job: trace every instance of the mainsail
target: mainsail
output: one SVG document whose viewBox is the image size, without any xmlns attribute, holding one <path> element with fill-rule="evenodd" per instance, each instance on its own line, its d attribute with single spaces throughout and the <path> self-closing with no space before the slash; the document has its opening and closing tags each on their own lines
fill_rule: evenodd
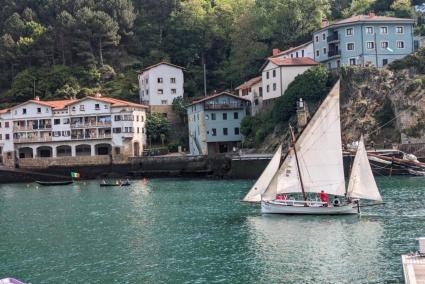
<svg viewBox="0 0 425 284">
<path fill-rule="evenodd" d="M 302 192 L 301 187 L 296 161 L 294 150 L 290 149 L 284 161 L 278 171 L 277 171 L 262 197 L 263 200 L 274 200 L 277 194 L 285 193 L 289 193 Z"/>
<path fill-rule="evenodd" d="M 345 184 L 342 153 L 339 100 L 339 81 L 334 87 L 321 105 L 295 143 L 296 154 L 297 154 L 302 181 L 304 186 L 305 192 L 319 192 L 322 190 L 332 195 L 345 195 Z"/>
<path fill-rule="evenodd" d="M 248 193 L 244 198 L 243 201 L 250 202 L 261 202 L 261 196 L 265 191 L 269 185 L 272 180 L 274 175 L 278 171 L 281 160 L 282 152 L 282 145 L 279 146 L 272 159 L 267 166 L 260 177 Z"/>
<path fill-rule="evenodd" d="M 367 152 L 364 145 L 363 136 L 362 136 L 359 143 L 354 161 L 347 191 L 347 194 L 349 197 L 382 201 L 382 198 L 380 194 L 373 175 L 367 155 Z"/>
</svg>

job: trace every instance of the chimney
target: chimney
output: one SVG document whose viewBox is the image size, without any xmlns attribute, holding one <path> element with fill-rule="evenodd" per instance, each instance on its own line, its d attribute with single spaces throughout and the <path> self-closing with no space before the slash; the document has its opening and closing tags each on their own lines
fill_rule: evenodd
<svg viewBox="0 0 425 284">
<path fill-rule="evenodd" d="M 297 103 L 297 124 L 298 132 L 300 132 L 306 125 L 308 121 L 309 117 L 309 112 L 306 104 L 303 100 L 301 97 Z"/>
<path fill-rule="evenodd" d="M 40 97 L 39 96 L 35 96 L 35 100 L 38 101 L 40 101 Z"/>
<path fill-rule="evenodd" d="M 322 19 L 320 26 L 321 28 L 325 28 L 325 27 L 329 26 L 329 21 L 326 19 Z"/>
<path fill-rule="evenodd" d="M 99 92 L 95 94 L 95 97 L 98 98 L 102 97 L 101 92 L 100 94 Z"/>
<path fill-rule="evenodd" d="M 280 50 L 278 48 L 274 48 L 272 51 L 272 56 L 274 56 L 278 54 L 279 52 L 280 54 Z"/>
<path fill-rule="evenodd" d="M 368 13 L 368 15 L 370 18 L 375 17 L 375 13 L 371 11 Z"/>
</svg>

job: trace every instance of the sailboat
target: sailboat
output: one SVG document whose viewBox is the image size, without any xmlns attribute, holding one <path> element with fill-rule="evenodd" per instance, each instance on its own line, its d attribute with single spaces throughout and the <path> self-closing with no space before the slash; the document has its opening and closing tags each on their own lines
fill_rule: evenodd
<svg viewBox="0 0 425 284">
<path fill-rule="evenodd" d="M 340 121 L 339 86 L 339 81 L 333 88 L 296 140 L 293 134 L 293 142 L 286 155 L 282 157 L 282 145 L 279 146 L 273 157 L 260 177 L 242 201 L 251 202 L 261 202 L 261 213 L 331 215 L 360 214 L 360 199 L 366 199 L 378 201 L 382 201 L 382 199 L 371 170 L 362 136 L 359 142 L 352 168 L 348 187 L 346 188 L 344 175 Z M 332 204 L 315 199 L 309 199 L 309 193 L 324 193 L 335 196 Z M 303 196 L 302 200 L 296 200 L 293 195 Z"/>
</svg>

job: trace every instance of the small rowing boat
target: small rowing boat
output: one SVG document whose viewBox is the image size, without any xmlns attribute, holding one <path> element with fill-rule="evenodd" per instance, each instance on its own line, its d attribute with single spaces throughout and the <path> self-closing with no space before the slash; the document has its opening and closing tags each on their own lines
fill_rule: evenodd
<svg viewBox="0 0 425 284">
<path fill-rule="evenodd" d="M 100 183 L 101 188 L 102 187 L 106 187 L 121 186 L 128 186 L 132 185 L 128 182 L 124 182 L 122 183 Z"/>
<path fill-rule="evenodd" d="M 68 185 L 73 183 L 73 180 L 69 180 L 67 181 L 36 181 L 36 183 L 37 183 L 44 186 L 53 186 Z"/>
</svg>

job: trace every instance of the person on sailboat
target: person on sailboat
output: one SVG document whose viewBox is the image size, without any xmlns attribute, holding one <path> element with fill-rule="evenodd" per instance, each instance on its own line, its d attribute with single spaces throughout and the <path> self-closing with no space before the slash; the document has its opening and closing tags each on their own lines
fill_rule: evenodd
<svg viewBox="0 0 425 284">
<path fill-rule="evenodd" d="M 321 201 L 326 203 L 325 207 L 326 205 L 326 207 L 329 206 L 329 199 L 327 193 L 324 192 L 324 190 L 321 190 L 320 194 L 318 195 L 320 195 L 320 199 Z"/>
</svg>

